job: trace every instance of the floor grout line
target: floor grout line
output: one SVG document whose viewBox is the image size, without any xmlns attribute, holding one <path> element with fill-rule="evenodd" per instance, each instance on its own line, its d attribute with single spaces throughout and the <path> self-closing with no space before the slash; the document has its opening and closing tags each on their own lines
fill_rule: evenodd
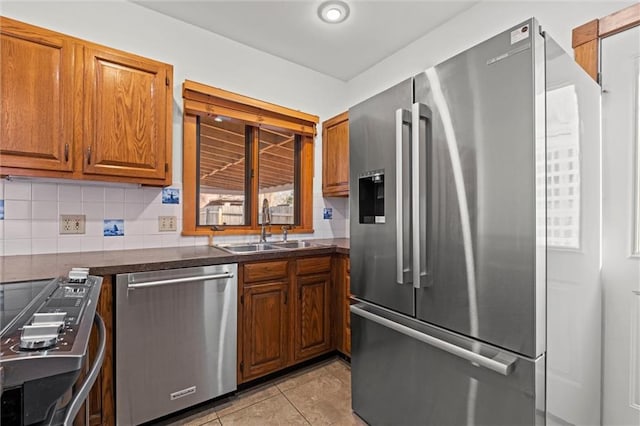
<svg viewBox="0 0 640 426">
<path fill-rule="evenodd" d="M 216 418 L 222 422 L 222 417 L 225 417 L 238 412 L 245 409 L 273 398 L 277 397 L 278 395 L 276 394 L 252 403 L 252 404 L 247 405 L 238 409 L 227 413 L 222 416 L 217 415 L 219 416 Z M 281 392 L 277 387 L 276 388 L 277 390 Z M 218 414 L 217 411 L 216 414 Z"/>
<path fill-rule="evenodd" d="M 311 424 L 311 423 L 298 408 L 287 396 L 284 392 L 280 391 L 283 396 L 291 405 L 301 416 L 310 426 Z"/>
<path fill-rule="evenodd" d="M 349 384 L 344 381 L 333 371 L 327 369 L 328 366 L 335 363 L 341 363 L 350 370 L 350 365 L 336 358 L 337 359 L 329 359 L 312 366 L 304 372 L 300 371 L 298 376 L 294 373 L 293 377 L 300 377 L 318 370 L 322 370 L 323 374 L 334 378 L 338 380 L 346 386 Z M 255 405 L 274 398 L 278 396 L 278 394 L 273 395 L 256 401 L 243 407 L 230 411 L 221 416 L 219 412 L 213 407 L 210 408 L 215 412 L 216 418 L 205 421 L 198 421 L 198 419 L 194 419 L 197 423 L 194 425 L 201 426 L 211 422 L 216 421 L 221 425 L 223 425 L 223 418 L 231 415 L 237 413 L 242 410 L 247 409 Z M 290 400 L 285 392 L 292 391 L 301 386 L 303 384 L 299 384 L 290 389 L 282 390 L 279 386 L 277 382 L 281 384 L 286 382 L 286 376 L 274 380 L 274 382 L 269 385 L 264 386 L 264 390 L 268 389 L 271 386 L 275 387 L 278 393 L 283 396 L 288 403 L 292 406 L 305 421 L 307 424 L 312 425 L 311 421 L 307 418 L 297 406 Z"/>
</svg>

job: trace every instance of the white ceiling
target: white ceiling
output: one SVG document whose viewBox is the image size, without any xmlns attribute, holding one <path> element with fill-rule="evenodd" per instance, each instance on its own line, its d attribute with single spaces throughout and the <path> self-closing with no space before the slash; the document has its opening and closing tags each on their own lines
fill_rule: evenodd
<svg viewBox="0 0 640 426">
<path fill-rule="evenodd" d="M 326 24 L 317 17 L 317 7 L 323 1 L 313 0 L 263 1 L 227 0 L 131 0 L 140 5 L 218 34 L 241 43 L 344 81 L 349 80 L 478 2 L 474 1 L 390 0 L 346 0 L 352 10 L 346 21 L 340 24 Z"/>
</svg>

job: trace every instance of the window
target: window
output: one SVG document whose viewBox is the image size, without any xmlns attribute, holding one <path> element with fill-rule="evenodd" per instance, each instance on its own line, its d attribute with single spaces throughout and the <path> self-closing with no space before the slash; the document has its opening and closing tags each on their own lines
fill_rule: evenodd
<svg viewBox="0 0 640 426">
<path fill-rule="evenodd" d="M 300 142 L 300 135 L 285 129 L 256 127 L 242 121 L 222 116 L 197 118 L 198 152 L 199 157 L 197 161 L 199 184 L 198 189 L 199 211 L 197 225 L 210 225 L 241 226 L 250 224 L 253 187 L 250 178 L 257 176 L 258 190 L 254 205 L 258 206 L 258 225 L 263 223 L 263 205 L 268 206 L 269 217 L 266 223 L 273 225 L 301 225 L 297 207 L 300 192 L 298 186 Z M 253 157 L 254 145 L 257 145 L 257 156 Z"/>
<path fill-rule="evenodd" d="M 197 117 L 198 150 L 199 158 L 196 163 L 199 169 L 197 175 L 199 180 L 198 191 L 199 210 L 198 215 L 198 225 L 231 225 L 235 226 L 246 225 L 248 221 L 247 206 L 245 202 L 245 194 L 247 190 L 247 160 L 250 144 L 251 128 L 240 120 L 204 117 Z"/>
<path fill-rule="evenodd" d="M 259 233 L 263 222 L 272 227 L 271 232 L 280 232 L 281 225 L 294 225 L 297 232 L 312 232 L 313 138 L 318 117 L 186 80 L 183 86 L 184 113 L 183 186 L 184 197 L 183 212 L 183 235 L 211 235 L 213 225 L 224 225 L 224 235 Z"/>
<path fill-rule="evenodd" d="M 299 155 L 300 137 L 294 133 L 279 129 L 273 129 L 263 128 L 258 131 L 259 139 L 259 145 L 258 174 L 259 178 L 258 193 L 259 216 L 258 223 L 262 224 L 264 220 L 263 215 L 263 206 L 266 199 L 270 209 L 269 223 L 281 225 L 289 224 L 298 226 L 299 222 L 297 195 L 300 191 L 296 188 L 299 165 Z"/>
<path fill-rule="evenodd" d="M 577 97 L 574 86 L 565 86 L 547 92 L 547 115 L 548 119 L 547 136 L 547 160 L 554 166 L 549 173 L 547 188 L 548 192 L 547 216 L 554 219 L 548 229 L 547 241 L 549 246 L 559 248 L 578 249 L 580 245 L 580 177 L 579 163 L 580 145 L 579 118 Z"/>
</svg>

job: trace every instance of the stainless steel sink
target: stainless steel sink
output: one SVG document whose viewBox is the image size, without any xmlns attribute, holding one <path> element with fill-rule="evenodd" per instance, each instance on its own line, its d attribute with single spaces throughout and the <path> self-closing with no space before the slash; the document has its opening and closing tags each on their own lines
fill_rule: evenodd
<svg viewBox="0 0 640 426">
<path fill-rule="evenodd" d="M 260 243 L 252 243 L 232 244 L 216 245 L 216 247 L 231 253 L 235 254 L 252 253 L 266 251 L 287 250 L 320 247 L 326 247 L 326 245 L 304 241 L 293 240 L 291 241 L 287 241 Z"/>
<path fill-rule="evenodd" d="M 237 244 L 221 245 L 217 245 L 216 247 L 224 250 L 234 254 L 251 253 L 257 252 L 268 251 L 281 250 L 281 248 L 268 243 L 247 243 L 245 244 Z"/>
<path fill-rule="evenodd" d="M 291 249 L 297 249 L 315 247 L 323 247 L 324 245 L 313 243 L 306 241 L 297 241 L 293 241 L 279 242 L 270 243 L 271 245 L 282 248 Z"/>
</svg>

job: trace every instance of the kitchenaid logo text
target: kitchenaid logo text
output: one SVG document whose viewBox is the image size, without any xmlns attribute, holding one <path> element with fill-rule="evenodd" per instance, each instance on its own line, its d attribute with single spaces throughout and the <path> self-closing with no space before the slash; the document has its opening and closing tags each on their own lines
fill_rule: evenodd
<svg viewBox="0 0 640 426">
<path fill-rule="evenodd" d="M 170 394 L 170 398 L 171 400 L 175 400 L 191 394 L 194 394 L 196 391 L 196 386 L 192 386 L 192 387 L 187 388 Z"/>
</svg>

